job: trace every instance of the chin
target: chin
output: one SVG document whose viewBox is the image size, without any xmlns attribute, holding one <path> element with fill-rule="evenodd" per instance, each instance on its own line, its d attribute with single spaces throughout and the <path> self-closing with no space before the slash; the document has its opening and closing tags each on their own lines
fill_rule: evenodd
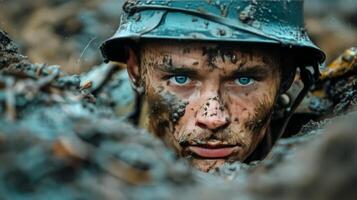
<svg viewBox="0 0 357 200">
<path fill-rule="evenodd" d="M 217 168 L 218 168 L 227 162 L 227 160 L 225 159 L 209 159 L 197 158 L 193 158 L 191 162 L 192 166 L 199 170 L 204 172 L 208 172 Z"/>
</svg>

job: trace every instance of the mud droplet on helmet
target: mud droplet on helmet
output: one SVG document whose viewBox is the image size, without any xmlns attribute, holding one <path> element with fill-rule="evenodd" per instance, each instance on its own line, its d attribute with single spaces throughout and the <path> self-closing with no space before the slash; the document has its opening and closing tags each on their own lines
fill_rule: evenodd
<svg viewBox="0 0 357 200">
<path fill-rule="evenodd" d="M 228 14 L 228 7 L 225 5 L 221 5 L 220 7 L 221 11 L 221 15 L 224 17 L 226 17 Z"/>
<path fill-rule="evenodd" d="M 254 15 L 255 15 L 257 9 L 256 8 L 257 2 L 253 0 L 251 4 L 252 5 L 249 5 L 243 9 L 244 10 L 240 12 L 239 17 L 240 21 L 242 21 L 244 23 L 249 23 L 249 24 L 253 22 L 255 19 Z"/>
<path fill-rule="evenodd" d="M 222 36 L 226 35 L 226 31 L 223 29 L 219 29 L 218 32 L 220 36 Z"/>
<path fill-rule="evenodd" d="M 135 21 L 140 21 L 141 17 L 140 13 L 136 13 L 133 17 Z"/>
<path fill-rule="evenodd" d="M 209 22 L 208 21 L 204 21 L 205 28 L 208 28 Z"/>
</svg>

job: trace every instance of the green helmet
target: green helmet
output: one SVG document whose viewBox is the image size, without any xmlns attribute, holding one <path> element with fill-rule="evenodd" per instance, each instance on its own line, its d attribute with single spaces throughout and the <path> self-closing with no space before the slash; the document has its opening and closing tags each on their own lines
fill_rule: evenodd
<svg viewBox="0 0 357 200">
<path fill-rule="evenodd" d="M 127 0 L 123 7 L 123 12 L 120 27 L 113 37 L 103 43 L 101 47 L 102 55 L 106 61 L 114 61 L 125 62 L 127 57 L 126 46 L 138 41 L 159 39 L 209 41 L 247 43 L 270 44 L 277 45 L 292 50 L 304 60 L 303 65 L 317 65 L 323 62 L 325 58 L 325 54 L 311 42 L 304 27 L 303 8 L 303 0 Z"/>
</svg>

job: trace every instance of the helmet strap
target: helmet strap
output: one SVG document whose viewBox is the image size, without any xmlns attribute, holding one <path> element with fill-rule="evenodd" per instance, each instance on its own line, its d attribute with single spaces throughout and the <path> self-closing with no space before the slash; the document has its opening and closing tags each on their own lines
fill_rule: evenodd
<svg viewBox="0 0 357 200">
<path fill-rule="evenodd" d="M 303 100 L 306 95 L 307 94 L 314 83 L 316 79 L 315 78 L 319 76 L 319 73 L 313 73 L 305 67 L 299 67 L 300 69 L 300 73 L 301 81 L 303 82 L 304 86 L 303 88 L 290 107 L 286 108 L 284 112 L 284 116 L 283 123 L 278 123 L 283 125 L 281 126 L 275 130 L 276 132 L 272 136 L 272 142 L 273 146 L 274 144 L 279 138 L 283 136 L 285 130 L 294 112 Z M 314 67 L 314 72 L 318 72 L 315 68 L 319 66 L 317 65 L 315 66 Z"/>
</svg>

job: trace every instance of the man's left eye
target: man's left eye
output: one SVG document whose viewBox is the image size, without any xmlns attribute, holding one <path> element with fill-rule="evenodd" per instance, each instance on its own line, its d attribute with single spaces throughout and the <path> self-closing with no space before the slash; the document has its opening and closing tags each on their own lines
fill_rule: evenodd
<svg viewBox="0 0 357 200">
<path fill-rule="evenodd" d="M 242 86 L 247 86 L 253 84 L 255 80 L 253 78 L 247 77 L 240 77 L 235 79 L 235 83 Z"/>
<path fill-rule="evenodd" d="M 174 76 L 170 78 L 170 81 L 175 84 L 178 85 L 185 85 L 191 82 L 191 80 L 188 76 L 180 75 L 176 75 L 178 76 Z"/>
</svg>

